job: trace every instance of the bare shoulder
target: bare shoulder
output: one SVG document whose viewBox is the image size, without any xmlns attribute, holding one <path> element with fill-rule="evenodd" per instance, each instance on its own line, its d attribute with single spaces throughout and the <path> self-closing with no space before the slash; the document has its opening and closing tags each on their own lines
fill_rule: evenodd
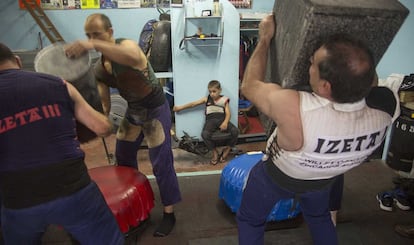
<svg viewBox="0 0 414 245">
<path fill-rule="evenodd" d="M 119 44 L 123 47 L 128 49 L 129 50 L 141 50 L 139 46 L 134 40 L 129 39 L 126 39 L 122 40 Z"/>
<path fill-rule="evenodd" d="M 197 105 L 204 104 L 206 103 L 208 98 L 205 96 L 196 101 L 195 102 Z"/>
<path fill-rule="evenodd" d="M 300 99 L 299 92 L 295 90 L 289 89 L 277 89 L 279 90 L 274 90 L 268 93 L 267 96 L 263 97 L 263 101 L 261 107 L 263 107 L 264 113 L 275 121 L 281 123 L 285 118 L 293 113 L 299 112 L 299 107 Z"/>
<path fill-rule="evenodd" d="M 192 107 L 204 104 L 207 102 L 207 97 L 203 97 L 199 99 L 188 103 L 187 105 L 191 107 Z"/>
<path fill-rule="evenodd" d="M 130 39 L 122 39 L 119 43 L 122 45 L 132 45 L 137 46 L 137 44 L 134 40 Z"/>
</svg>

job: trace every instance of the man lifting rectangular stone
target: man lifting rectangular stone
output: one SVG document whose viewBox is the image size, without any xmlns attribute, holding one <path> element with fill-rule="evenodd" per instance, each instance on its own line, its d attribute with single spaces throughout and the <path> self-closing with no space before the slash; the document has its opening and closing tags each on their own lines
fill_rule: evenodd
<svg viewBox="0 0 414 245">
<path fill-rule="evenodd" d="M 360 1 L 342 1 L 302 0 L 298 1 L 278 0 L 275 5 L 273 14 L 264 18 L 259 27 L 259 42 L 246 68 L 242 85 L 242 94 L 253 103 L 263 115 L 277 125 L 269 137 L 264 158 L 251 170 L 237 216 L 239 231 L 239 244 L 264 244 L 264 227 L 267 216 L 273 205 L 282 199 L 293 198 L 300 203 L 303 215 L 310 231 L 314 244 L 330 245 L 338 244 L 335 228 L 329 212 L 332 186 L 343 181 L 337 179 L 345 172 L 359 165 L 381 145 L 392 122 L 397 106 L 397 102 L 392 91 L 383 87 L 377 87 L 377 79 L 375 67 L 409 12 L 401 4 L 392 0 L 379 2 L 374 0 Z"/>
</svg>

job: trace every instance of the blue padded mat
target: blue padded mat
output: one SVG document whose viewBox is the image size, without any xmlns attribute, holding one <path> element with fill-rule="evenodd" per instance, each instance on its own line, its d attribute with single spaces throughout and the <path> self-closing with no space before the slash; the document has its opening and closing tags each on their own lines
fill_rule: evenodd
<svg viewBox="0 0 414 245">
<path fill-rule="evenodd" d="M 219 198 L 223 199 L 226 204 L 231 210 L 231 211 L 236 213 L 241 203 L 242 193 L 249 173 L 253 166 L 259 162 L 263 156 L 263 152 L 253 152 L 240 155 L 229 162 L 223 169 L 220 181 L 219 194 Z M 292 209 L 294 199 L 285 199 L 287 200 L 282 200 L 276 204 L 267 218 L 267 221 L 280 221 L 296 217 L 300 212 L 299 204 L 297 204 L 295 208 Z"/>
</svg>

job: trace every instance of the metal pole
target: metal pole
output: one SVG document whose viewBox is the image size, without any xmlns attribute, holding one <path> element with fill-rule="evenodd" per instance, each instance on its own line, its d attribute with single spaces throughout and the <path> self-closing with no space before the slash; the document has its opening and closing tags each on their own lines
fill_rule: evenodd
<svg viewBox="0 0 414 245">
<path fill-rule="evenodd" d="M 107 159 L 108 159 L 108 163 L 111 165 L 113 165 L 113 159 L 112 154 L 110 154 L 107 147 L 106 142 L 104 137 L 102 137 L 102 140 L 104 147 Z"/>
</svg>

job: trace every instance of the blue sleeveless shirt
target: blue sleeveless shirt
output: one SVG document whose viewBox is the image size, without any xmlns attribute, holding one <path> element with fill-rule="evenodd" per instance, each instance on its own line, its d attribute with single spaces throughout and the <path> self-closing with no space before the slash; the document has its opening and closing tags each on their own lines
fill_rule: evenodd
<svg viewBox="0 0 414 245">
<path fill-rule="evenodd" d="M 15 69 L 0 71 L 0 172 L 29 169 L 45 165 L 55 164 L 70 159 L 84 159 L 84 153 L 80 148 L 80 144 L 77 139 L 74 112 L 74 103 L 70 97 L 66 86 L 63 80 L 54 76 Z"/>
</svg>

